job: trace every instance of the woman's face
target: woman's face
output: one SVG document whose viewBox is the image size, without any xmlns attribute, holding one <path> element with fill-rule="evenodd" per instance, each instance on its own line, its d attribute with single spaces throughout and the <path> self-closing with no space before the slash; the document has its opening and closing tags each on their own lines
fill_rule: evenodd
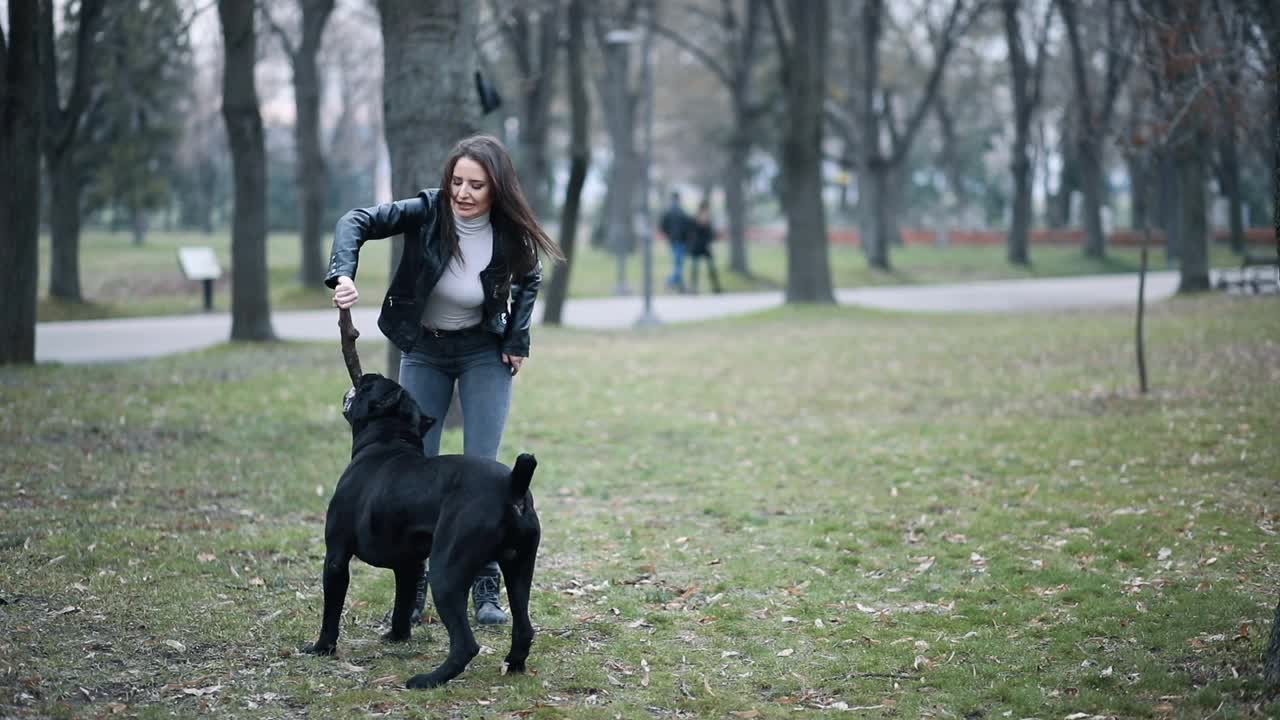
<svg viewBox="0 0 1280 720">
<path fill-rule="evenodd" d="M 492 183 L 483 167 L 473 159 L 463 156 L 458 159 L 454 166 L 451 182 L 451 194 L 453 209 L 459 217 L 470 219 L 483 215 L 491 209 L 493 201 Z"/>
</svg>

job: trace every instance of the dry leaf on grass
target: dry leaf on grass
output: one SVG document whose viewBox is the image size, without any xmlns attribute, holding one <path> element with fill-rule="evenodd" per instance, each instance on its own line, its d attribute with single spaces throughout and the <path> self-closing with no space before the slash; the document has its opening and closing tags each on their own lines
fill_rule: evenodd
<svg viewBox="0 0 1280 720">
<path fill-rule="evenodd" d="M 199 697 L 213 694 L 221 690 L 224 686 L 219 684 L 202 688 L 185 688 L 181 690 L 182 694 L 190 695 Z"/>
</svg>

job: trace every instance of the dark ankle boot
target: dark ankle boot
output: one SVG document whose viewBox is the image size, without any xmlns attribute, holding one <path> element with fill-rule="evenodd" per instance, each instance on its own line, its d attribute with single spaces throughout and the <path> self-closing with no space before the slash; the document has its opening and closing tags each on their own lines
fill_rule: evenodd
<svg viewBox="0 0 1280 720">
<path fill-rule="evenodd" d="M 498 604 L 500 588 L 500 574 L 496 564 L 491 564 L 482 569 L 481 574 L 477 576 L 473 583 L 472 593 L 475 610 L 476 620 L 479 624 L 486 625 L 506 624 L 509 620 L 506 614 Z"/>
<path fill-rule="evenodd" d="M 424 615 L 429 579 L 428 562 L 424 560 L 422 574 L 417 584 L 416 589 L 414 605 L 410 617 L 410 625 L 417 625 L 421 623 Z M 383 619 L 383 625 L 390 625 L 392 616 L 394 609 L 394 605 L 393 608 L 387 611 Z"/>
</svg>

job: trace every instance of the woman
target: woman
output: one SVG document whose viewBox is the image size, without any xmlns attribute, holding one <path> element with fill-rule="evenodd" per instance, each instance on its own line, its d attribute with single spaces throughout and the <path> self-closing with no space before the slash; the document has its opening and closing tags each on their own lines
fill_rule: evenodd
<svg viewBox="0 0 1280 720">
<path fill-rule="evenodd" d="M 699 282 L 699 260 L 705 260 L 712 289 L 714 293 L 721 293 L 721 287 L 711 250 L 711 245 L 714 239 L 714 230 L 711 224 L 709 202 L 704 199 L 698 207 L 697 213 L 690 225 L 688 232 L 688 243 L 691 262 L 692 292 L 697 295 Z"/>
<path fill-rule="evenodd" d="M 513 379 L 529 354 L 529 331 L 535 299 L 542 280 L 540 255 L 563 259 L 559 249 L 539 225 L 524 196 L 509 155 L 498 139 L 481 135 L 463 139 L 454 148 L 444 166 L 440 189 L 422 190 L 416 197 L 348 212 L 337 223 L 326 285 L 334 290 L 333 301 L 338 308 L 351 308 L 359 299 L 355 278 L 360 247 L 368 240 L 405 234 L 404 250 L 382 306 L 377 326 L 403 352 L 398 378 L 426 415 L 440 419 L 422 441 L 427 456 L 439 454 L 442 427 L 456 381 L 463 414 L 464 454 L 496 459 L 509 410 Z M 498 603 L 500 575 L 495 561 L 473 583 L 473 599 L 479 624 L 503 624 L 508 619 Z M 419 622 L 425 602 L 427 575 L 425 569 L 418 590 L 413 622 Z"/>
</svg>

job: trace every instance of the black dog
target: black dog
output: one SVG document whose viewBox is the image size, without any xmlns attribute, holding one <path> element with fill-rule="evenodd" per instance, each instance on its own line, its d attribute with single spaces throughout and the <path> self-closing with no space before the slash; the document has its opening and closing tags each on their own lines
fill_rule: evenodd
<svg viewBox="0 0 1280 720">
<path fill-rule="evenodd" d="M 474 578 L 485 564 L 497 559 L 507 585 L 512 621 L 511 649 L 505 660 L 509 672 L 523 672 L 534 634 L 527 609 L 541 528 L 528 488 L 537 462 L 531 454 L 520 454 L 513 469 L 493 460 L 456 455 L 427 458 L 421 451 L 422 437 L 436 421 L 423 415 L 415 401 L 398 383 L 376 374 L 364 374 L 344 399 L 344 414 L 353 429 L 352 459 L 338 484 L 328 508 L 325 531 L 326 555 L 323 575 L 324 613 L 319 639 L 306 652 L 331 655 L 335 650 L 340 618 L 349 581 L 349 563 L 352 555 L 370 565 L 395 571 L 396 592 L 388 641 L 407 641 L 410 637 L 410 617 L 424 558 L 431 557 L 430 586 L 436 610 L 449 635 L 449 655 L 432 673 L 415 675 L 406 683 L 409 688 L 439 687 L 459 674 L 480 650 L 467 618 L 467 597 Z"/>
</svg>

